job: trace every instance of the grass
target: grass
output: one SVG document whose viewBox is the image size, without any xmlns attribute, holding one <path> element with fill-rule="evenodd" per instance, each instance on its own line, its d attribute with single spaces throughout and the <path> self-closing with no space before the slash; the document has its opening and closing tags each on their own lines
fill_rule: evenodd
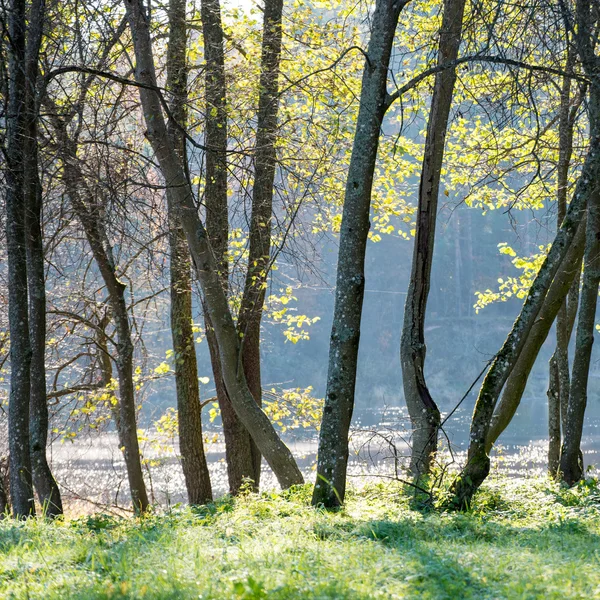
<svg viewBox="0 0 600 600">
<path fill-rule="evenodd" d="M 463 514 L 416 510 L 401 487 L 375 484 L 350 493 L 346 509 L 335 513 L 310 508 L 310 488 L 305 486 L 286 493 L 251 495 L 235 500 L 227 497 L 210 506 L 194 509 L 183 507 L 137 520 L 98 515 L 54 524 L 35 519 L 22 523 L 6 520 L 0 524 L 0 598 L 115 598 L 173 599 L 178 598 L 311 599 L 432 598 L 514 599 L 600 598 L 600 485 L 591 480 L 569 491 L 543 479 L 511 480 L 495 478 L 479 493 L 472 511 Z"/>
</svg>

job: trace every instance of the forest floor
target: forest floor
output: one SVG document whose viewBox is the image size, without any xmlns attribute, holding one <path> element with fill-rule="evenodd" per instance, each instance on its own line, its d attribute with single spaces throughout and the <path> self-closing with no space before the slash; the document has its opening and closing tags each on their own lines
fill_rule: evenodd
<svg viewBox="0 0 600 600">
<path fill-rule="evenodd" d="M 543 478 L 510 479 L 498 474 L 485 485 L 469 513 L 450 513 L 415 505 L 415 499 L 397 484 L 370 484 L 350 491 L 346 508 L 336 512 L 311 509 L 309 485 L 283 493 L 252 494 L 236 499 L 224 498 L 205 508 L 180 507 L 136 520 L 100 514 L 54 523 L 33 519 L 19 524 L 8 519 L 0 523 L 0 598 L 84 599 L 89 598 L 186 598 L 305 599 L 435 598 L 462 599 L 600 598 L 600 484 L 592 479 L 569 491 Z"/>
</svg>

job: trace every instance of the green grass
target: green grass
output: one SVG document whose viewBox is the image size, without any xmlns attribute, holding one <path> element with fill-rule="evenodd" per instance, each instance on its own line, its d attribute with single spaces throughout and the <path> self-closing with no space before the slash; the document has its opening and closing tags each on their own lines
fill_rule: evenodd
<svg viewBox="0 0 600 600">
<path fill-rule="evenodd" d="M 243 598 L 247 599 L 340 598 L 472 598 L 477 599 L 600 598 L 600 487 L 592 481 L 569 491 L 542 479 L 514 481 L 495 479 L 482 490 L 472 511 L 466 514 L 414 510 L 401 487 L 375 485 L 350 493 L 347 507 L 338 513 L 311 509 L 309 486 L 281 494 L 250 495 L 237 500 L 226 498 L 210 506 L 197 509 L 182 508 L 136 520 L 99 515 L 53 524 L 38 519 L 19 524 L 8 520 L 0 523 L 0 598 L 84 599 L 89 598 Z"/>
</svg>

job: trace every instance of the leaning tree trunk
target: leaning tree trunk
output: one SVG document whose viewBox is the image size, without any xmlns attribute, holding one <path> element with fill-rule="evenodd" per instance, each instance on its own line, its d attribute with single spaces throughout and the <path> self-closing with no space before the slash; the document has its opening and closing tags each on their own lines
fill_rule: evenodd
<svg viewBox="0 0 600 600">
<path fill-rule="evenodd" d="M 8 288 L 11 374 L 8 416 L 8 427 L 10 462 L 10 484 L 11 502 L 14 516 L 20 519 L 35 514 L 35 510 L 30 452 L 30 376 L 31 354 L 28 320 L 27 257 L 26 251 L 24 169 L 26 155 L 27 119 L 25 108 L 26 96 L 26 76 L 25 72 L 26 34 L 25 0 L 11 0 L 8 21 L 8 30 L 11 42 L 8 46 L 9 58 L 9 76 L 6 145 L 6 182 L 6 231 L 8 266 Z"/>
<path fill-rule="evenodd" d="M 417 479 L 430 472 L 432 460 L 437 450 L 438 434 L 440 423 L 440 412 L 426 384 L 424 369 L 426 354 L 424 331 L 428 295 L 430 288 L 439 188 L 444 151 L 445 140 L 456 77 L 456 69 L 445 69 L 436 75 L 429 116 L 421 174 L 411 275 L 405 304 L 404 321 L 401 339 L 401 359 L 404 394 L 412 426 L 411 473 Z M 457 59 L 461 39 L 465 0 L 445 0 L 443 18 L 441 26 L 438 55 L 438 66 Z"/>
<path fill-rule="evenodd" d="M 366 245 L 368 235 L 371 194 L 381 127 L 386 108 L 388 69 L 398 19 L 404 4 L 393 0 L 377 0 L 371 23 L 371 31 L 363 74 L 360 105 L 346 187 L 341 227 L 334 314 L 330 344 L 326 397 L 319 441 L 317 475 L 312 502 L 330 507 L 341 505 L 345 495 L 349 429 L 353 410 L 362 307 L 364 295 L 364 265 Z"/>
<path fill-rule="evenodd" d="M 489 473 L 490 461 L 486 449 L 486 443 L 493 414 L 498 397 L 508 377 L 519 359 L 527 338 L 545 300 L 549 288 L 568 251 L 570 244 L 597 189 L 597 182 L 600 175 L 600 135 L 597 99 L 598 69 L 598 59 L 595 55 L 591 27 L 593 21 L 589 0 L 578 0 L 576 8 L 577 34 L 574 38 L 586 74 L 592 82 L 591 100 L 589 109 L 590 137 L 588 152 L 569 207 L 551 248 L 532 285 L 521 312 L 503 346 L 495 358 L 484 380 L 476 403 L 471 426 L 467 463 L 454 483 L 451 490 L 453 496 L 451 502 L 452 506 L 464 508 L 469 505 L 473 495 Z M 591 227 L 588 219 L 587 228 Z"/>
<path fill-rule="evenodd" d="M 116 268 L 110 246 L 105 247 L 106 233 L 94 207 L 86 204 L 82 197 L 86 192 L 86 183 L 79 164 L 76 142 L 69 137 L 64 124 L 59 117 L 58 109 L 54 105 L 52 121 L 59 145 L 59 150 L 63 164 L 63 182 L 74 210 L 82 225 L 93 255 L 107 290 L 117 337 L 115 361 L 119 386 L 119 399 L 115 414 L 119 443 L 123 453 L 134 510 L 138 513 L 146 511 L 149 503 L 142 470 L 137 432 L 135 393 L 135 386 L 133 382 L 133 354 L 134 350 L 125 295 L 126 286 L 117 277 Z"/>
<path fill-rule="evenodd" d="M 276 165 L 276 153 L 275 146 L 278 126 L 277 122 L 279 103 L 279 80 L 282 37 L 282 0 L 266 0 L 264 8 L 263 34 L 256 137 L 254 156 L 254 182 L 252 194 L 252 212 L 250 225 L 248 266 L 238 322 L 238 330 L 242 339 L 242 361 L 249 387 L 257 403 L 262 404 L 262 394 L 260 346 L 261 323 L 270 264 L 272 214 L 273 210 L 273 194 Z M 259 483 L 261 456 L 254 444 L 252 453 L 256 488 Z"/>
<path fill-rule="evenodd" d="M 38 171 L 38 129 L 37 125 L 39 102 L 37 86 L 39 53 L 42 37 L 45 0 L 33 0 L 30 10 L 26 63 L 27 90 L 26 94 L 27 136 L 25 171 L 26 220 L 27 240 L 27 269 L 29 292 L 29 319 L 30 341 L 32 352 L 30 374 L 31 379 L 30 400 L 30 450 L 33 480 L 44 514 L 53 518 L 63 513 L 60 491 L 51 471 L 47 458 L 47 445 L 49 421 L 47 399 L 45 361 L 46 339 L 46 303 L 44 257 L 42 229 L 42 187 Z"/>
<path fill-rule="evenodd" d="M 236 413 L 249 432 L 278 479 L 281 486 L 286 488 L 303 482 L 303 477 L 290 451 L 280 439 L 267 416 L 256 403 L 249 389 L 243 370 L 239 368 L 241 356 L 240 342 L 222 283 L 217 261 L 211 247 L 206 230 L 198 215 L 190 184 L 170 142 L 162 111 L 160 94 L 156 86 L 156 77 L 148 22 L 142 0 L 125 0 L 125 6 L 133 40 L 137 64 L 135 73 L 137 81 L 140 85 L 139 92 L 146 125 L 148 138 L 151 143 L 167 185 L 171 190 L 185 233 L 204 296 L 205 305 L 217 339 L 224 383 L 229 397 Z"/>
<path fill-rule="evenodd" d="M 179 221 L 173 201 L 167 191 L 169 227 L 170 265 L 171 329 L 175 359 L 175 369 L 180 451 L 189 504 L 202 504 L 212 501 L 212 488 L 205 454 L 202 427 L 202 409 L 199 395 L 197 361 L 192 326 L 192 303 L 191 264 L 183 230 Z M 183 164 L 186 159 L 185 140 L 178 126 L 186 126 L 187 76 L 186 53 L 187 42 L 186 21 L 186 0 L 169 0 L 169 39 L 167 55 L 167 88 L 171 94 L 170 111 L 177 123 L 169 122 L 169 131 L 173 145 Z"/>
<path fill-rule="evenodd" d="M 521 401 L 529 375 L 541 348 L 549 333 L 551 327 L 573 286 L 574 282 L 578 283 L 585 243 L 585 218 L 578 229 L 567 254 L 556 275 L 549 289 L 541 309 L 529 334 L 518 361 L 507 380 L 501 398 L 494 411 L 486 441 L 486 451 L 488 454 L 498 438 L 510 423 Z"/>
<path fill-rule="evenodd" d="M 549 288 L 568 251 L 572 241 L 582 220 L 588 200 L 595 187 L 595 182 L 600 174 L 600 137 L 595 131 L 591 136 L 589 150 L 574 195 L 560 229 L 555 237 L 553 244 L 532 285 L 522 309 L 502 347 L 494 359 L 482 384 L 475 407 L 471 425 L 469 446 L 466 464 L 452 486 L 452 494 L 451 505 L 458 508 L 468 508 L 473 495 L 489 473 L 490 461 L 486 448 L 486 443 L 496 403 L 504 385 L 520 357 L 521 353 L 546 297 Z"/>
<path fill-rule="evenodd" d="M 206 167 L 205 203 L 206 211 L 206 228 L 217 263 L 224 292 L 228 294 L 228 244 L 229 224 L 228 220 L 227 143 L 228 139 L 227 114 L 227 93 L 224 57 L 224 41 L 219 0 L 202 0 L 201 5 L 201 14 L 206 64 L 205 83 L 206 109 L 205 123 Z M 216 333 L 207 310 L 205 310 L 205 323 L 212 368 L 221 415 L 225 442 L 227 469 L 230 493 L 237 494 L 246 481 L 253 481 L 258 489 L 260 473 L 260 465 L 257 473 L 253 459 L 253 442 L 249 433 L 240 420 L 234 409 L 224 384 Z"/>
</svg>

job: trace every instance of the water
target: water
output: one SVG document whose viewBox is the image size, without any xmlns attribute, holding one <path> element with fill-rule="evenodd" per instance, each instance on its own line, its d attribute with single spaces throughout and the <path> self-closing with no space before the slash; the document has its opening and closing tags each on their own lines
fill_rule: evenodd
<svg viewBox="0 0 600 600">
<path fill-rule="evenodd" d="M 130 501 L 126 476 L 116 434 L 105 432 L 77 439 L 73 442 L 54 443 L 50 450 L 50 456 L 57 479 L 60 483 L 69 512 L 75 513 L 111 510 L 121 511 Z M 391 407 L 382 409 L 360 410 L 355 415 L 350 443 L 349 478 L 355 483 L 376 479 L 404 479 L 410 440 L 409 424 L 405 409 Z M 541 401 L 524 408 L 502 436 L 492 458 L 492 466 L 511 476 L 542 475 L 546 470 L 547 441 L 545 427 L 547 417 Z M 186 500 L 184 481 L 175 441 L 162 438 L 149 429 L 141 446 L 147 483 L 152 502 L 169 507 Z M 449 467 L 449 472 L 455 471 L 464 463 L 471 406 L 462 407 L 446 422 L 442 438 L 443 452 L 439 461 Z M 313 481 L 318 439 L 315 433 L 299 435 L 287 434 L 285 438 L 307 480 Z M 228 491 L 224 443 L 219 439 L 205 445 L 214 494 L 217 498 Z M 595 474 L 600 452 L 599 418 L 587 419 L 582 443 L 586 464 Z M 263 460 L 261 489 L 277 489 L 277 483 L 271 471 Z M 212 424 L 205 432 L 209 439 L 218 431 Z"/>
</svg>

